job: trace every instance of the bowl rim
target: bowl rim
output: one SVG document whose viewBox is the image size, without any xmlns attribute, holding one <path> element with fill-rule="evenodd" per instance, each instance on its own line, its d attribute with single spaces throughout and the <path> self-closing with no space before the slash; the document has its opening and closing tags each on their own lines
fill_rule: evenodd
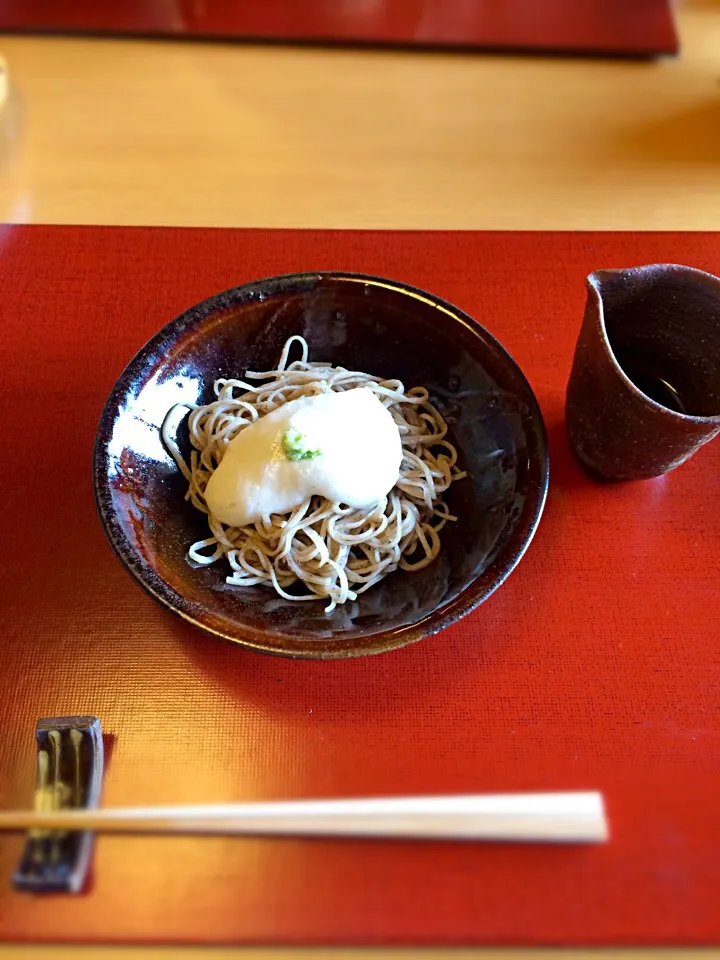
<svg viewBox="0 0 720 960">
<path fill-rule="evenodd" d="M 525 373 L 511 354 L 484 326 L 460 308 L 438 296 L 407 283 L 369 274 L 335 270 L 297 272 L 265 277 L 229 288 L 194 304 L 164 325 L 139 348 L 119 375 L 102 409 L 93 447 L 93 489 L 96 508 L 106 538 L 123 566 L 142 589 L 163 607 L 205 633 L 256 652 L 297 659 L 346 659 L 372 655 L 397 649 L 438 633 L 472 612 L 493 594 L 508 578 L 525 554 L 537 530 L 547 499 L 550 471 L 547 433 L 541 409 Z M 491 585 L 477 590 L 478 575 L 449 602 L 432 610 L 418 621 L 395 628 L 381 629 L 358 638 L 351 647 L 339 643 L 336 651 L 325 649 L 284 649 L 280 643 L 298 641 L 293 633 L 269 632 L 249 625 L 241 627 L 242 636 L 214 628 L 188 611 L 185 598 L 164 581 L 129 540 L 110 506 L 112 499 L 110 490 L 107 449 L 111 437 L 114 415 L 127 394 L 129 381 L 140 372 L 149 355 L 160 347 L 169 335 L 176 335 L 199 325 L 217 310 L 252 300 L 259 289 L 273 283 L 273 294 L 282 293 L 284 288 L 314 284 L 322 281 L 360 282 L 377 286 L 417 299 L 441 311 L 489 344 L 513 366 L 531 412 L 529 434 L 535 437 L 539 479 L 536 495 L 525 520 L 519 548 L 509 557 L 498 556 L 493 563 L 499 563 L 498 574 Z M 164 585 L 165 591 L 155 588 L 147 576 Z M 371 640 L 383 636 L 382 645 L 371 646 Z"/>
</svg>

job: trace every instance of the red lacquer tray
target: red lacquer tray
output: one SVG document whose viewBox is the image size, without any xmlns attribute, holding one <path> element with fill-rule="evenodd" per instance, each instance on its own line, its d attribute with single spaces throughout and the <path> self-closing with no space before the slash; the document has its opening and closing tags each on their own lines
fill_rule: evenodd
<svg viewBox="0 0 720 960">
<path fill-rule="evenodd" d="M 99 838 L 90 890 L 85 896 L 37 898 L 10 891 L 22 838 L 4 839 L 0 848 L 0 938 L 16 940 L 151 941 L 227 943 L 588 944 L 708 943 L 720 941 L 720 592 L 720 441 L 663 479 L 620 485 L 597 485 L 573 461 L 562 424 L 564 391 L 584 302 L 584 276 L 594 268 L 677 260 L 720 274 L 720 239 L 710 234 L 429 233 L 244 231 L 7 226 L 0 253 L 2 380 L 2 510 L 0 682 L 0 804 L 29 805 L 34 775 L 36 717 L 96 713 L 114 740 L 104 788 L 106 804 L 216 801 L 446 792 L 599 789 L 606 795 L 613 839 L 599 848 L 330 841 Z M 107 394 L 126 362 L 151 334 L 186 307 L 224 288 L 267 274 L 331 268 L 381 274 L 431 290 L 476 316 L 512 353 L 527 373 L 543 408 L 551 441 L 551 487 L 545 517 L 526 557 L 504 586 L 470 617 L 441 634 L 394 653 L 346 662 L 298 662 L 259 656 L 201 635 L 154 604 L 122 569 L 100 531 L 92 497 L 91 456 L 95 427 Z"/>
<path fill-rule="evenodd" d="M 669 0 L 489 0 L 258 0 L 181 0 L 169 4 L 166 0 L 65 0 L 0 0 L 0 30 L 138 35 L 337 43 L 356 43 L 571 52 L 602 54 L 652 55 L 677 53 L 678 45 Z"/>
</svg>

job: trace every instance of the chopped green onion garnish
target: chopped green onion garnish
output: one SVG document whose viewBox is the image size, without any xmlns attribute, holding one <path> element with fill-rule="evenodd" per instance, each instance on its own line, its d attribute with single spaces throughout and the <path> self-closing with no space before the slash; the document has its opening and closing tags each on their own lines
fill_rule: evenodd
<svg viewBox="0 0 720 960">
<path fill-rule="evenodd" d="M 283 451 L 285 455 L 289 460 L 294 461 L 310 459 L 321 455 L 320 449 L 310 449 L 307 444 L 307 440 L 301 432 L 291 427 L 283 436 L 282 445 Z"/>
</svg>

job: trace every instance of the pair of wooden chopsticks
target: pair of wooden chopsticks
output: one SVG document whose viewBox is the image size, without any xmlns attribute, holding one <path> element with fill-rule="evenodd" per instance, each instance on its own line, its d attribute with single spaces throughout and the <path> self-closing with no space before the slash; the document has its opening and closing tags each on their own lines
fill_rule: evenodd
<svg viewBox="0 0 720 960">
<path fill-rule="evenodd" d="M 411 797 L 401 798 L 253 803 L 210 805 L 63 810 L 55 812 L 0 811 L 0 831 L 92 831 L 106 833 L 173 835 L 177 834 L 377 837 L 382 838 L 598 843 L 608 839 L 608 829 L 602 796 L 596 792 Z"/>
</svg>

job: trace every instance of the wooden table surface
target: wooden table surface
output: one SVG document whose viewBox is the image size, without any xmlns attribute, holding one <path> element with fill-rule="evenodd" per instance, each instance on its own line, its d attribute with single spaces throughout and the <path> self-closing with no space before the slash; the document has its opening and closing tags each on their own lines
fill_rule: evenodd
<svg viewBox="0 0 720 960">
<path fill-rule="evenodd" d="M 511 57 L 54 38 L 0 37 L 10 81 L 8 97 L 0 109 L 0 221 L 23 222 L 243 226 L 493 229 L 715 229 L 720 209 L 720 1 L 694 0 L 679 7 L 678 20 L 683 50 L 680 59 L 646 62 Z M 16 947 L 0 947 L 0 959 L 75 956 L 186 956 L 185 951 Z M 425 951 L 424 957 L 544 958 L 585 956 L 583 951 L 487 951 Z M 207 957 L 298 958 L 318 951 L 208 950 Z M 334 949 L 321 954 L 328 960 L 370 953 Z M 593 951 L 593 956 L 636 957 L 646 951 Z M 373 958 L 412 956 L 414 951 L 372 951 Z"/>
<path fill-rule="evenodd" d="M 681 58 L 646 62 L 517 57 L 68 38 L 0 37 L 0 53 L 7 61 L 11 90 L 0 121 L 0 219 L 21 222 L 299 227 L 714 229 L 720 206 L 720 1 L 698 0 L 680 5 L 678 19 L 683 49 Z"/>
</svg>

